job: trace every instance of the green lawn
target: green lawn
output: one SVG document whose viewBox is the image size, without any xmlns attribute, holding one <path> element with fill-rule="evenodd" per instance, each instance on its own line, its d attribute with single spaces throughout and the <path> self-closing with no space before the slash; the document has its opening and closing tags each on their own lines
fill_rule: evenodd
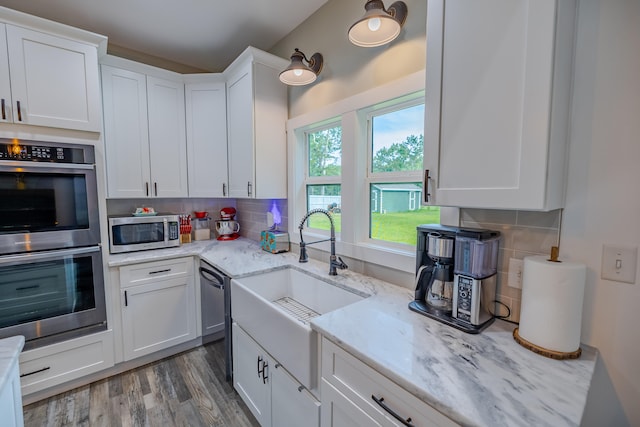
<svg viewBox="0 0 640 427">
<path fill-rule="evenodd" d="M 400 212 L 383 214 L 375 213 L 371 214 L 372 232 L 372 238 L 375 239 L 408 244 L 415 245 L 417 237 L 416 226 L 421 224 L 434 223 L 440 223 L 440 213 L 439 208 L 424 207 L 416 211 Z M 315 228 L 329 230 L 329 220 L 323 215 L 315 215 L 309 218 L 309 228 Z M 335 214 L 333 215 L 336 232 L 341 231 L 341 214 Z"/>
</svg>

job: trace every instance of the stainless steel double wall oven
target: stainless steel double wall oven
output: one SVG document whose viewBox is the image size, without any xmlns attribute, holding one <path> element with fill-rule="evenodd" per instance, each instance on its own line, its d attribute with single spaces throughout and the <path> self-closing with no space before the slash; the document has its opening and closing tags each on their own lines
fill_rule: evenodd
<svg viewBox="0 0 640 427">
<path fill-rule="evenodd" d="M 90 145 L 52 143 L 0 138 L 0 338 L 15 335 L 24 335 L 27 342 L 25 347 L 30 348 L 51 343 L 87 333 L 106 329 L 106 318 L 103 269 L 98 206 L 94 147 Z"/>
</svg>

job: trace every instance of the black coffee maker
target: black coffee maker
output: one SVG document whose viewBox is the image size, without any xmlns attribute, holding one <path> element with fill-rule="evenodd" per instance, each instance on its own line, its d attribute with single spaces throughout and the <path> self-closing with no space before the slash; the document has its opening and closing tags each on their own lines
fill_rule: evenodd
<svg viewBox="0 0 640 427">
<path fill-rule="evenodd" d="M 495 300 L 498 244 L 500 233 L 496 231 L 480 229 L 453 227 L 435 224 L 417 226 L 416 283 L 414 301 L 409 303 L 409 309 L 469 333 L 478 333 L 493 321 L 495 310 Z"/>
</svg>

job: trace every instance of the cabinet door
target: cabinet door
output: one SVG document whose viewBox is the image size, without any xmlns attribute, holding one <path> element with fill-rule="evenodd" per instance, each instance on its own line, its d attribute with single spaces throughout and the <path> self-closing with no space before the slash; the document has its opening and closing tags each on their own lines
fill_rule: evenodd
<svg viewBox="0 0 640 427">
<path fill-rule="evenodd" d="M 105 65 L 102 65 L 103 104 L 105 127 L 104 133 L 106 157 L 108 196 L 114 198 L 142 198 L 150 195 L 150 175 L 147 115 L 146 77 L 142 74 Z"/>
<path fill-rule="evenodd" d="M 184 86 L 181 81 L 173 81 L 147 76 L 148 123 L 149 129 L 149 144 L 152 185 L 152 196 L 157 197 L 188 197 L 187 176 Z"/>
<path fill-rule="evenodd" d="M 6 25 L 1 23 L 0 24 L 0 122 L 12 122 L 12 104 L 9 68 L 6 33 Z"/>
<path fill-rule="evenodd" d="M 15 123 L 20 123 L 97 132 L 101 132 L 100 89 L 96 47 L 82 43 L 11 25 L 6 25 L 14 112 L 13 117 Z"/>
<path fill-rule="evenodd" d="M 194 83 L 185 85 L 186 111 L 186 120 L 188 176 L 189 197 L 224 197 L 228 196 L 226 109 L 226 91 L 224 82 L 213 82 L 211 83 Z"/>
<path fill-rule="evenodd" d="M 121 291 L 123 304 L 122 311 L 124 360 L 129 360 L 167 348 L 196 338 L 196 324 L 195 285 L 193 275 L 185 278 L 170 279 L 144 285 L 129 287 Z"/>
<path fill-rule="evenodd" d="M 321 427 L 362 427 L 378 426 L 382 425 L 372 418 L 325 380 L 323 378 L 322 383 L 322 404 Z"/>
<path fill-rule="evenodd" d="M 290 376 L 280 364 L 276 364 L 271 371 L 272 417 L 272 425 L 280 427 L 296 427 L 300 426 L 313 427 L 318 427 L 320 420 L 320 404 L 307 389 Z"/>
<path fill-rule="evenodd" d="M 437 0 L 428 2 L 425 143 L 424 167 L 430 171 L 429 190 L 432 204 L 468 207 L 538 209 L 557 208 L 546 203 L 550 156 L 549 144 L 552 98 L 554 66 L 554 44 L 556 17 L 556 0 L 485 0 L 474 2 L 459 0 Z"/>
<path fill-rule="evenodd" d="M 271 426 L 271 361 L 264 350 L 247 334 L 236 323 L 232 323 L 233 349 L 233 373 L 234 387 L 257 420 L 264 427 Z"/>
<path fill-rule="evenodd" d="M 254 131 L 253 92 L 253 74 L 249 65 L 244 73 L 235 76 L 227 85 L 228 133 L 229 190 L 229 196 L 242 198 L 255 197 L 253 189 L 254 183 Z M 273 171 L 279 173 L 283 171 Z"/>
<path fill-rule="evenodd" d="M 4 365 L 3 368 L 8 370 L 4 372 L 3 385 L 0 389 L 0 414 L 2 414 L 2 419 L 3 425 L 10 426 L 23 426 L 23 413 L 18 366 L 17 359 L 8 363 L 11 360 L 7 358 L 3 360 Z"/>
<path fill-rule="evenodd" d="M 74 380 L 85 377 L 100 371 L 113 367 L 115 362 L 114 351 L 113 330 L 93 334 L 22 352 L 20 356 L 21 387 L 23 395 L 28 395 Z"/>
</svg>

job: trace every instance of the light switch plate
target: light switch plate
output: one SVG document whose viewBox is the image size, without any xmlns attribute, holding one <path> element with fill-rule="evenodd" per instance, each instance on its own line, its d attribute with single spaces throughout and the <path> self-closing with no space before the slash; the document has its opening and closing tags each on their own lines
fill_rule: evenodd
<svg viewBox="0 0 640 427">
<path fill-rule="evenodd" d="M 522 289 L 523 260 L 514 258 L 509 258 L 508 282 L 508 286 L 514 288 Z"/>
<path fill-rule="evenodd" d="M 638 247 L 622 247 L 607 245 L 603 245 L 603 251 L 601 273 L 601 278 L 603 279 L 634 284 L 636 280 L 637 260 Z"/>
</svg>

